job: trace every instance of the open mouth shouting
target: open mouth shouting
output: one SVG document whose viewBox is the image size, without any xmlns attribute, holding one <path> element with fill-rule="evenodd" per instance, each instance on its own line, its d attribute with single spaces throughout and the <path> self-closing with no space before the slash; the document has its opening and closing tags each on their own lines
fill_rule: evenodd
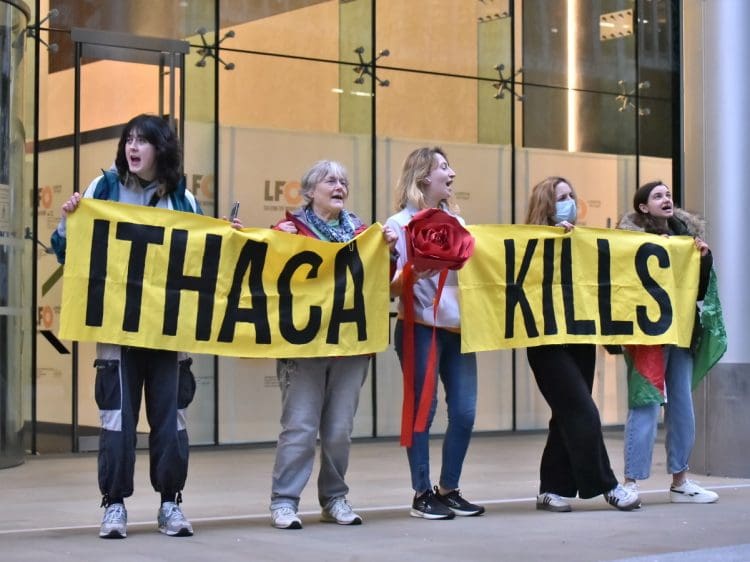
<svg viewBox="0 0 750 562">
<path fill-rule="evenodd" d="M 666 185 L 658 185 L 651 190 L 647 202 L 641 205 L 641 212 L 650 213 L 655 217 L 667 218 L 673 216 L 674 212 L 674 206 L 671 193 Z"/>
<path fill-rule="evenodd" d="M 156 178 L 157 168 L 157 155 L 155 146 L 138 130 L 131 130 L 125 141 L 125 150 L 129 171 L 145 181 L 151 181 Z"/>
</svg>

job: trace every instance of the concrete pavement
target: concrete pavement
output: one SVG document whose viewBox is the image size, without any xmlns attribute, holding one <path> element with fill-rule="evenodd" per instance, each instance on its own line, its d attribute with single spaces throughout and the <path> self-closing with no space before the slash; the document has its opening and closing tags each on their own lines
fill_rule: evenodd
<svg viewBox="0 0 750 562">
<path fill-rule="evenodd" d="M 750 561 L 750 479 L 695 475 L 690 477 L 721 494 L 719 503 L 708 505 L 669 504 L 663 444 L 657 443 L 652 478 L 641 485 L 644 508 L 628 513 L 616 511 L 600 498 L 573 501 L 572 513 L 555 514 L 536 510 L 534 500 L 538 484 L 538 463 L 546 436 L 541 432 L 475 436 L 462 475 L 462 492 L 469 500 L 486 505 L 485 516 L 444 521 L 430 521 L 408 517 L 411 494 L 405 452 L 392 440 L 358 441 L 353 445 L 348 479 L 351 489 L 349 499 L 365 520 L 362 526 L 348 527 L 320 523 L 314 475 L 301 500 L 302 531 L 272 529 L 267 509 L 274 447 L 193 448 L 183 508 L 196 530 L 192 538 L 163 537 L 156 529 L 157 496 L 149 487 L 146 451 L 139 451 L 136 468 L 136 494 L 126 501 L 129 517 L 127 540 L 98 539 L 100 515 L 95 456 L 90 454 L 36 457 L 15 468 L 0 470 L 0 561 L 90 560 L 126 561 L 285 560 L 327 561 L 478 560 L 597 561 L 601 560 L 660 561 Z M 607 443 L 615 473 L 622 474 L 622 431 L 607 431 Z M 433 443 L 433 466 L 439 467 L 439 439 Z"/>
</svg>

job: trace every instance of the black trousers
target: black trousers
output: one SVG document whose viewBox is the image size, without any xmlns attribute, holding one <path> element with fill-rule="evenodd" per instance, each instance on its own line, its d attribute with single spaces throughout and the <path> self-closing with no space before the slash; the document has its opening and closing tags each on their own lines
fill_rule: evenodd
<svg viewBox="0 0 750 562">
<path fill-rule="evenodd" d="M 540 493 L 550 492 L 566 497 L 592 498 L 616 487 L 618 481 L 612 470 L 603 439 L 599 412 L 591 395 L 595 368 L 595 346 L 591 344 L 570 344 L 532 347 L 527 349 L 527 356 L 539 389 L 552 410 L 547 441 L 541 460 L 540 473 Z"/>
<path fill-rule="evenodd" d="M 101 427 L 98 463 L 99 486 L 106 505 L 110 498 L 125 498 L 133 494 L 136 441 L 136 434 L 142 394 L 145 398 L 146 413 L 149 425 L 150 480 L 155 491 L 165 494 L 176 494 L 184 488 L 187 475 L 189 448 L 184 412 L 194 396 L 195 380 L 190 369 L 191 359 L 179 361 L 177 352 L 99 344 L 99 349 L 107 350 L 94 362 L 97 369 L 95 396 L 100 411 Z"/>
</svg>

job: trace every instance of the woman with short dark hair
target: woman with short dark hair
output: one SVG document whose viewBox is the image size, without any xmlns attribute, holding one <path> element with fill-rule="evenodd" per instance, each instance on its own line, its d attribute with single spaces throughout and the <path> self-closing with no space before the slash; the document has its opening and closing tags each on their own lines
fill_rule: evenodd
<svg viewBox="0 0 750 562">
<path fill-rule="evenodd" d="M 159 531 L 169 536 L 191 536 L 194 530 L 179 506 L 187 475 L 189 450 L 184 412 L 194 397 L 195 380 L 190 368 L 192 361 L 185 353 L 103 343 L 97 343 L 95 398 L 100 411 L 101 427 L 98 462 L 99 485 L 105 512 L 99 534 L 101 538 L 125 538 L 127 534 L 127 512 L 123 501 L 133 493 L 137 425 L 142 393 L 145 397 L 146 411 L 150 427 L 149 444 L 151 485 L 162 496 L 157 518 Z M 52 245 L 61 264 L 65 261 L 67 215 L 75 211 L 83 197 L 202 214 L 200 206 L 186 186 L 182 173 L 180 143 L 166 120 L 155 115 L 141 114 L 130 120 L 123 129 L 118 144 L 114 168 L 94 179 L 83 194 L 76 192 L 62 205 L 62 218 L 52 237 Z"/>
</svg>

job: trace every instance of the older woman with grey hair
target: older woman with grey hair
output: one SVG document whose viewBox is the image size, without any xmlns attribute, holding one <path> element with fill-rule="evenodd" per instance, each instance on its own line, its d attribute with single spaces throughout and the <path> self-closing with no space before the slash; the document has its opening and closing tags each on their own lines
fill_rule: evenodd
<svg viewBox="0 0 750 562">
<path fill-rule="evenodd" d="M 352 508 L 346 498 L 349 488 L 345 481 L 354 419 L 358 404 L 360 390 L 367 377 L 370 355 L 349 356 L 281 359 L 277 361 L 277 374 L 282 396 L 281 432 L 278 439 L 272 479 L 271 505 L 272 525 L 280 529 L 302 529 L 302 523 L 297 513 L 301 494 L 312 473 L 317 437 L 319 433 L 321 446 L 318 498 L 322 509 L 321 521 L 347 525 L 359 525 L 363 520 Z M 349 183 L 345 167 L 336 161 L 323 160 L 314 164 L 301 179 L 301 192 L 304 202 L 301 208 L 289 213 L 273 228 L 286 232 L 300 234 L 331 242 L 347 242 L 367 228 L 359 218 L 344 207 L 349 194 Z M 397 236 L 390 228 L 384 228 L 383 234 L 386 241 L 393 250 Z"/>
</svg>

